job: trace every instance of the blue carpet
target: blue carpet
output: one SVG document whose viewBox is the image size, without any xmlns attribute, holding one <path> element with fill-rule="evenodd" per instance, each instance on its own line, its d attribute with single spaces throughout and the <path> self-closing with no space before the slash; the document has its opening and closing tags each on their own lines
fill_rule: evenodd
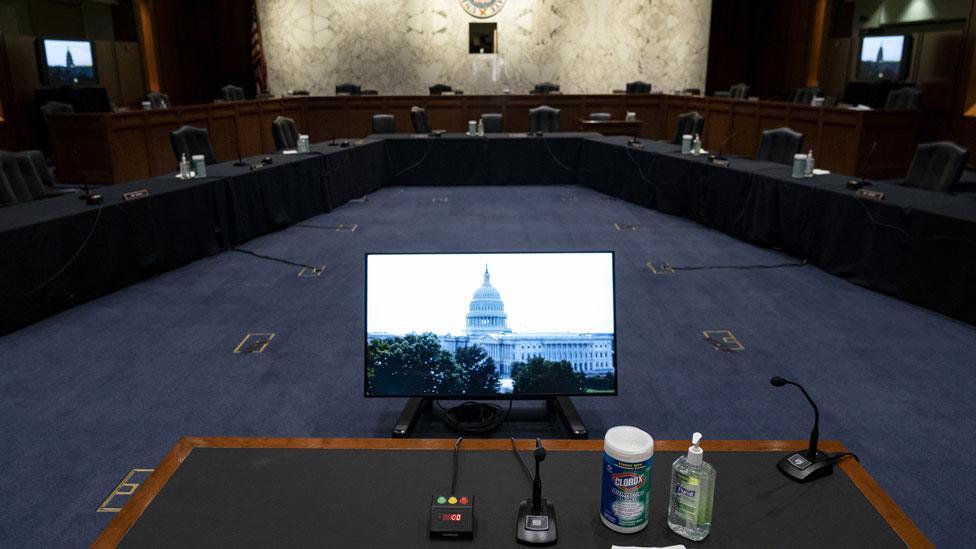
<svg viewBox="0 0 976 549">
<path fill-rule="evenodd" d="M 682 267 L 743 267 L 796 261 L 772 250 L 760 249 L 698 225 L 576 187 L 388 188 L 327 214 L 245 244 L 244 249 L 326 268 L 322 278 L 299 278 L 295 267 L 227 251 L 62 313 L 0 339 L 0 494 L 0 545 L 7 547 L 73 547 L 89 544 L 113 516 L 94 510 L 130 468 L 155 466 L 180 436 L 386 436 L 404 401 L 362 398 L 363 254 L 368 251 L 545 251 L 611 249 L 617 252 L 618 339 L 620 394 L 615 398 L 580 398 L 575 401 L 594 438 L 617 423 L 639 425 L 660 439 L 685 439 L 698 429 L 711 439 L 803 439 L 811 426 L 812 413 L 796 389 L 771 387 L 769 377 L 776 374 L 802 381 L 820 405 L 822 438 L 838 439 L 859 454 L 865 467 L 939 547 L 968 546 L 976 533 L 971 519 L 976 481 L 958 471 L 976 448 L 973 438 L 975 328 L 861 288 L 807 266 L 766 269 L 703 269 L 656 276 L 644 265 L 648 261 Z M 241 355 L 232 352 L 247 331 L 276 333 L 265 354 Z M 705 343 L 702 330 L 732 330 L 746 351 L 726 354 Z M 356 231 L 335 231 L 339 224 L 358 224 Z M 636 225 L 636 230 L 615 230 L 613 223 Z"/>
</svg>

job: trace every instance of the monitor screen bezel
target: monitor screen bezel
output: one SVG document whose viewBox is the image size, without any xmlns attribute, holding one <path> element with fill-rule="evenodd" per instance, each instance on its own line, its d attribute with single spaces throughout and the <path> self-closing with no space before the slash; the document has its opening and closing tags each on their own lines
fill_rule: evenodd
<svg viewBox="0 0 976 549">
<path fill-rule="evenodd" d="M 540 400 L 557 397 L 602 397 L 619 396 L 618 317 L 616 295 L 617 281 L 615 252 L 611 250 L 580 250 L 502 251 L 494 250 L 492 251 L 463 251 L 451 252 L 429 251 L 394 252 L 369 252 L 364 254 L 363 305 L 363 368 L 362 372 L 363 394 L 365 398 L 425 398 L 435 400 Z M 610 254 L 611 266 L 611 296 L 613 312 L 613 350 L 612 355 L 614 375 L 614 383 L 612 392 L 589 393 L 542 393 L 520 394 L 513 393 L 465 394 L 434 394 L 430 393 L 408 394 L 369 394 L 367 382 L 368 360 L 368 348 L 369 344 L 367 324 L 368 290 L 368 274 L 369 256 L 410 255 L 471 255 L 518 254 Z"/>
<path fill-rule="evenodd" d="M 50 73 L 49 75 L 50 66 L 47 57 L 45 42 L 53 41 L 87 43 L 91 52 L 93 82 L 65 83 L 58 84 L 56 87 L 89 86 L 96 86 L 100 84 L 97 55 L 95 46 L 93 40 L 64 37 L 50 36 L 43 36 L 36 39 L 35 44 L 38 66 L 38 75 L 41 82 L 44 86 L 52 87 Z"/>
<path fill-rule="evenodd" d="M 914 36 L 912 33 L 898 32 L 893 32 L 889 29 L 872 29 L 863 31 L 858 41 L 858 46 L 856 52 L 856 56 L 855 81 L 864 82 L 904 82 L 909 74 L 913 49 Z M 881 37 L 903 37 L 903 45 L 901 55 L 901 62 L 897 79 L 861 78 L 861 72 L 863 60 L 861 59 L 866 38 L 878 38 Z"/>
</svg>

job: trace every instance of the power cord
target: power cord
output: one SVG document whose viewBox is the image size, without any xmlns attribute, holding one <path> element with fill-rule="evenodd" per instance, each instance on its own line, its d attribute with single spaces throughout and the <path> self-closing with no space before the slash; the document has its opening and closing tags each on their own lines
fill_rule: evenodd
<svg viewBox="0 0 976 549">
<path fill-rule="evenodd" d="M 444 412 L 442 420 L 447 427 L 459 433 L 479 435 L 489 434 L 496 430 L 508 417 L 512 408 L 512 401 L 510 398 L 507 413 L 499 405 L 469 401 L 449 409 L 442 406 L 439 402 L 435 400 L 436 405 Z"/>
<path fill-rule="evenodd" d="M 518 451 L 514 437 L 510 437 L 513 452 L 518 461 L 520 466 L 529 482 L 531 483 L 533 482 L 533 478 L 525 461 L 521 454 Z"/>
<path fill-rule="evenodd" d="M 450 494 L 452 496 L 456 495 L 456 488 L 459 469 L 459 447 L 464 437 L 460 436 L 455 441 L 453 456 L 453 470 Z"/>
<path fill-rule="evenodd" d="M 761 265 L 763 264 L 751 265 L 741 265 L 743 266 L 729 265 L 698 266 L 688 267 L 679 267 L 671 266 L 672 271 L 689 271 L 730 269 L 731 270 L 773 269 L 781 268 L 802 267 L 808 265 L 808 260 L 805 259 L 800 262 L 789 262 L 777 264 Z"/>
<path fill-rule="evenodd" d="M 288 265 L 310 269 L 316 269 L 320 268 L 302 263 L 265 255 L 261 254 L 234 246 L 228 247 L 232 251 L 249 255 L 262 259 L 268 260 Z"/>
<path fill-rule="evenodd" d="M 954 242 L 958 242 L 966 244 L 973 244 L 975 241 L 945 236 L 938 236 L 918 238 L 911 235 L 900 227 L 884 223 L 879 221 L 874 218 L 864 200 L 857 197 L 857 195 L 852 196 L 861 206 L 868 218 L 874 225 L 892 230 L 902 234 L 905 238 L 914 243 L 924 243 L 924 242 L 941 240 Z"/>
</svg>

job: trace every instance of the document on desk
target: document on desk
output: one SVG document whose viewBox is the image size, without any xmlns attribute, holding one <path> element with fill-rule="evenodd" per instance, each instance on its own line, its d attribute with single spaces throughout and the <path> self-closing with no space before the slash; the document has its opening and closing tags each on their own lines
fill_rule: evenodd
<svg viewBox="0 0 976 549">
<path fill-rule="evenodd" d="M 629 546 L 624 546 L 612 545 L 610 549 L 686 549 L 684 545 L 679 544 L 665 547 L 651 547 Z"/>
</svg>

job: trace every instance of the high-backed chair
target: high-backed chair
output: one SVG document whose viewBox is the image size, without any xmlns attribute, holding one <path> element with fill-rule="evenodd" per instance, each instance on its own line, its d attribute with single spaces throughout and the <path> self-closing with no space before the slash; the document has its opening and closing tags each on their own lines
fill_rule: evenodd
<svg viewBox="0 0 976 549">
<path fill-rule="evenodd" d="M 682 89 L 683 93 L 690 95 L 699 96 L 701 95 L 701 89 L 699 88 L 684 88 L 686 89 Z"/>
<path fill-rule="evenodd" d="M 559 92 L 560 88 L 558 84 L 554 84 L 550 82 L 544 82 L 539 84 L 535 84 L 533 89 L 531 93 L 536 94 L 547 94 L 555 92 Z"/>
<path fill-rule="evenodd" d="M 36 173 L 30 160 L 26 155 L 4 151 L 0 153 L 0 168 L 18 203 L 28 202 L 45 198 L 47 194 L 39 177 Z"/>
<path fill-rule="evenodd" d="M 271 129 L 277 150 L 293 150 L 297 149 L 298 139 L 299 133 L 295 121 L 291 118 L 279 116 L 274 119 L 271 125 Z"/>
<path fill-rule="evenodd" d="M 806 87 L 802 88 L 798 88 L 793 95 L 792 102 L 795 104 L 812 105 L 813 99 L 820 96 L 821 92 L 820 88 L 816 87 Z"/>
<path fill-rule="evenodd" d="M 634 81 L 626 84 L 626 94 L 646 94 L 650 93 L 652 89 L 652 85 L 648 83 L 640 81 Z"/>
<path fill-rule="evenodd" d="M 395 133 L 395 117 L 391 114 L 377 114 L 372 116 L 372 133 L 377 134 L 391 134 Z"/>
<path fill-rule="evenodd" d="M 18 203 L 18 199 L 5 175 L 4 175 L 2 170 L 0 170 L 0 206 L 10 206 Z"/>
<path fill-rule="evenodd" d="M 50 166 L 48 165 L 46 156 L 41 150 L 27 150 L 20 153 L 27 156 L 33 166 L 34 170 L 41 182 L 47 195 L 74 193 L 74 189 L 60 189 L 56 187 L 57 181 Z"/>
<path fill-rule="evenodd" d="M 349 83 L 344 83 L 336 86 L 335 89 L 337 95 L 340 94 L 359 95 L 361 92 L 361 86 L 355 84 Z"/>
<path fill-rule="evenodd" d="M 919 144 L 903 184 L 903 185 L 916 188 L 934 191 L 950 191 L 958 182 L 961 177 L 966 165 L 968 157 L 968 150 L 948 141 Z"/>
<path fill-rule="evenodd" d="M 415 133 L 422 134 L 426 134 L 431 132 L 428 114 L 426 110 L 420 107 L 415 106 L 411 108 L 411 123 Z"/>
<path fill-rule="evenodd" d="M 199 128 L 186 125 L 171 133 L 171 143 L 176 160 L 179 162 L 182 154 L 186 154 L 187 161 L 191 159 L 193 155 L 202 154 L 205 158 L 205 163 L 209 165 L 216 162 L 215 158 L 209 137 L 209 133 L 207 129 Z"/>
<path fill-rule="evenodd" d="M 682 144 L 683 135 L 702 134 L 705 118 L 696 111 L 692 111 L 678 115 L 676 135 L 672 141 L 675 144 Z"/>
<path fill-rule="evenodd" d="M 918 109 L 920 105 L 920 101 L 922 93 L 920 89 L 913 87 L 907 87 L 893 91 L 889 93 L 886 100 L 885 109 Z"/>
<path fill-rule="evenodd" d="M 449 92 L 452 91 L 452 87 L 448 85 L 439 83 L 429 87 L 429 91 L 430 95 L 441 95 L 445 92 Z"/>
<path fill-rule="evenodd" d="M 593 112 L 589 114 L 588 119 L 596 121 L 608 121 L 612 119 L 612 114 L 607 112 Z"/>
<path fill-rule="evenodd" d="M 835 107 L 838 102 L 838 96 L 829 95 L 824 98 L 824 107 Z"/>
<path fill-rule="evenodd" d="M 51 101 L 42 105 L 40 109 L 45 119 L 52 114 L 71 114 L 75 112 L 73 106 L 69 104 L 55 101 Z"/>
<path fill-rule="evenodd" d="M 750 88 L 747 84 L 743 83 L 739 83 L 730 87 L 729 96 L 734 99 L 745 99 L 748 95 Z"/>
<path fill-rule="evenodd" d="M 756 157 L 757 159 L 790 165 L 793 163 L 794 155 L 799 153 L 803 145 L 804 138 L 803 134 L 786 127 L 782 127 L 776 129 L 763 131 L 762 137 Z"/>
<path fill-rule="evenodd" d="M 502 133 L 503 129 L 503 121 L 502 114 L 496 113 L 485 113 L 481 115 L 483 127 L 486 134 L 491 133 Z"/>
<path fill-rule="evenodd" d="M 246 99 L 243 87 L 231 85 L 227 85 L 221 88 L 222 97 L 224 101 L 243 101 Z"/>
<path fill-rule="evenodd" d="M 160 92 L 149 92 L 147 97 L 153 109 L 164 109 L 173 106 L 168 95 L 168 94 Z"/>
<path fill-rule="evenodd" d="M 367 95 L 374 96 L 378 95 L 378 90 L 372 89 L 361 89 L 359 93 L 359 95 Z"/>
<path fill-rule="evenodd" d="M 300 89 L 297 89 L 293 90 L 289 90 L 286 95 L 293 96 L 308 96 L 311 94 L 306 90 Z"/>
<path fill-rule="evenodd" d="M 544 105 L 529 110 L 529 131 L 534 132 L 538 131 L 549 132 L 558 132 L 560 129 L 560 110 Z"/>
</svg>

